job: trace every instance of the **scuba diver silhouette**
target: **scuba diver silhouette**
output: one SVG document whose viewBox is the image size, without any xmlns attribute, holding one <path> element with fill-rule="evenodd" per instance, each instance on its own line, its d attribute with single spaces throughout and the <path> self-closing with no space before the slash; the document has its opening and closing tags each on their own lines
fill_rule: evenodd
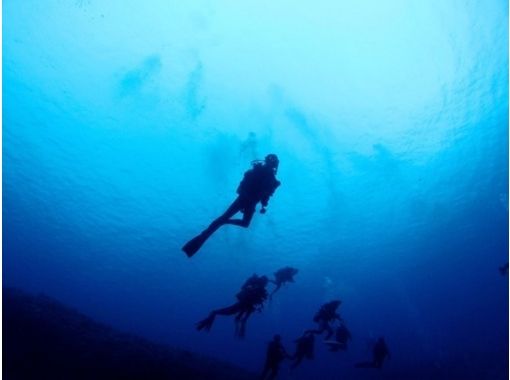
<svg viewBox="0 0 510 380">
<path fill-rule="evenodd" d="M 198 322 L 196 325 L 197 330 L 210 330 L 215 319 L 216 315 L 235 315 L 235 336 L 240 338 L 244 337 L 246 329 L 246 324 L 248 319 L 254 311 L 261 311 L 263 307 L 263 303 L 267 298 L 268 294 L 266 288 L 268 281 L 268 277 L 254 274 L 244 283 L 240 291 L 236 296 L 238 300 L 235 304 L 224 308 L 213 310 L 208 317 Z"/>
<path fill-rule="evenodd" d="M 197 236 L 186 243 L 182 248 L 188 257 L 192 257 L 215 231 L 219 229 L 222 225 L 229 224 L 246 228 L 248 227 L 255 212 L 256 206 L 260 201 L 262 206 L 259 213 L 264 214 L 270 198 L 280 183 L 276 178 L 276 175 L 279 163 L 278 157 L 274 154 L 270 154 L 265 157 L 264 161 L 256 161 L 252 162 L 253 167 L 249 170 L 245 172 L 244 176 L 237 190 L 238 197 L 234 201 L 222 215 L 215 220 L 203 231 Z M 231 219 L 239 211 L 243 214 L 242 219 Z"/>
<path fill-rule="evenodd" d="M 373 355 L 373 360 L 371 361 L 357 363 L 355 366 L 357 368 L 374 368 L 378 369 L 382 368 L 383 363 L 386 358 L 390 358 L 390 353 L 385 341 L 384 337 L 380 337 L 374 346 L 372 351 Z"/>
<path fill-rule="evenodd" d="M 269 297 L 271 299 L 274 294 L 286 283 L 291 283 L 295 282 L 293 277 L 298 273 L 298 269 L 290 267 L 285 267 L 278 270 L 278 271 L 274 273 L 275 279 L 273 280 L 268 280 L 276 285 L 276 287 L 271 293 Z"/>
<path fill-rule="evenodd" d="M 337 328 L 335 334 L 335 340 L 330 341 L 326 340 L 324 343 L 329 347 L 329 351 L 334 352 L 347 350 L 348 346 L 347 345 L 348 341 L 352 339 L 350 331 L 346 327 L 345 323 L 341 322 Z"/>
<path fill-rule="evenodd" d="M 266 353 L 266 359 L 264 367 L 262 374 L 260 378 L 264 380 L 270 380 L 275 379 L 279 371 L 280 365 L 282 361 L 286 358 L 290 358 L 286 351 L 281 342 L 281 335 L 276 334 L 271 342 L 269 342 Z"/>
<path fill-rule="evenodd" d="M 295 353 L 290 357 L 293 361 L 291 368 L 293 369 L 297 367 L 302 361 L 305 357 L 310 360 L 314 360 L 314 346 L 315 338 L 313 333 L 306 331 L 301 337 L 295 340 L 296 345 L 296 349 Z"/>
<path fill-rule="evenodd" d="M 319 325 L 319 329 L 315 330 L 307 330 L 307 333 L 317 334 L 319 335 L 326 331 L 327 331 L 326 340 L 332 336 L 334 332 L 330 324 L 332 321 L 337 320 L 342 321 L 341 317 L 336 311 L 339 306 L 340 306 L 341 302 L 340 300 L 333 300 L 333 301 L 323 304 L 319 310 L 315 315 L 313 320 Z"/>
</svg>

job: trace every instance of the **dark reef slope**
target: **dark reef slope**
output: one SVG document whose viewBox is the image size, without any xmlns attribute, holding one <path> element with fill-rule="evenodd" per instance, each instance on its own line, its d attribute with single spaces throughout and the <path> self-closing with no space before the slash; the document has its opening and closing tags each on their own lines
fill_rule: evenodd
<svg viewBox="0 0 510 380">
<path fill-rule="evenodd" d="M 3 374 L 5 379 L 15 380 L 20 379 L 182 379 L 234 380 L 253 379 L 257 376 L 224 363 L 188 352 L 152 343 L 144 339 L 128 334 L 124 334 L 102 325 L 46 296 L 32 296 L 17 290 L 3 288 Z"/>
</svg>

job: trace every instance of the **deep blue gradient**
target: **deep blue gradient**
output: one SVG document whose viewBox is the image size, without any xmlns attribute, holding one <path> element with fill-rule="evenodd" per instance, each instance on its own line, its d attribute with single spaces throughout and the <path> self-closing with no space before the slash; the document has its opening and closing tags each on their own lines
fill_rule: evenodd
<svg viewBox="0 0 510 380">
<path fill-rule="evenodd" d="M 367 341 L 384 334 L 393 354 L 384 370 L 418 372 L 425 366 L 477 365 L 473 358 L 508 358 L 508 279 L 499 275 L 498 266 L 508 261 L 508 2 L 500 0 L 460 1 L 356 0 L 334 1 L 169 1 L 29 0 L 4 0 L 3 9 L 3 284 L 50 295 L 98 320 L 157 341 L 205 353 L 256 371 L 262 366 L 266 342 L 277 332 L 292 352 L 291 340 L 313 325 L 311 318 L 320 304 L 335 297 L 344 300 L 340 310 L 355 337 L 349 352 L 332 355 L 318 342 L 315 362 L 306 362 L 291 378 L 308 379 L 317 370 L 322 379 L 348 378 L 353 363 L 368 357 Z M 191 261 L 179 249 L 231 203 L 240 179 L 252 160 L 271 152 L 281 157 L 278 177 L 282 182 L 264 215 L 256 214 L 249 230 L 224 226 Z M 210 334 L 196 332 L 193 325 L 213 308 L 229 305 L 245 279 L 253 273 L 270 274 L 286 264 L 300 268 L 295 284 L 283 288 L 261 314 L 253 316 L 244 342 L 234 339 L 232 319 L 219 317 Z"/>
</svg>

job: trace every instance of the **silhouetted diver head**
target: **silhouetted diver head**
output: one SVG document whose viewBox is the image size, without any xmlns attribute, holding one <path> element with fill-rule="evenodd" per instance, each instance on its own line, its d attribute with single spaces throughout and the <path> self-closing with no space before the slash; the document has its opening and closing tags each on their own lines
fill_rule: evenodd
<svg viewBox="0 0 510 380">
<path fill-rule="evenodd" d="M 276 171 L 278 169 L 279 161 L 278 157 L 274 154 L 268 154 L 265 158 L 265 163 L 268 167 L 272 168 Z"/>
</svg>

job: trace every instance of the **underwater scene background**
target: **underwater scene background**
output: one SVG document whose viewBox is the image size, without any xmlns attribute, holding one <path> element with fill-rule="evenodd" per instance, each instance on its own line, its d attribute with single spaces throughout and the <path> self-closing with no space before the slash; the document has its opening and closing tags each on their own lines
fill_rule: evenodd
<svg viewBox="0 0 510 380">
<path fill-rule="evenodd" d="M 104 324 L 151 340 L 217 358 L 256 373 L 263 368 L 266 345 L 277 332 L 290 353 L 302 331 L 314 327 L 313 316 L 323 302 L 342 299 L 339 310 L 354 337 L 346 352 L 332 353 L 317 338 L 315 357 L 292 371 L 283 363 L 279 379 L 416 378 L 431 368 L 453 373 L 455 378 L 507 379 L 508 363 L 508 279 L 497 270 L 508 261 L 508 1 L 497 0 L 465 1 L 374 0 L 312 1 L 185 1 L 3 0 L 3 286 L 52 297 Z M 181 250 L 182 245 L 205 227 L 231 203 L 243 174 L 254 159 L 261 159 L 273 152 L 281 159 L 277 177 L 282 183 L 270 200 L 267 214 L 256 213 L 249 229 L 223 226 L 191 260 Z M 248 323 L 245 339 L 234 338 L 232 318 L 219 316 L 210 333 L 196 331 L 195 324 L 215 308 L 231 304 L 244 280 L 254 273 L 270 275 L 286 265 L 300 269 L 293 283 L 286 285 Z M 371 343 L 384 335 L 392 355 L 381 370 L 353 369 L 354 363 L 371 357 Z"/>
</svg>

